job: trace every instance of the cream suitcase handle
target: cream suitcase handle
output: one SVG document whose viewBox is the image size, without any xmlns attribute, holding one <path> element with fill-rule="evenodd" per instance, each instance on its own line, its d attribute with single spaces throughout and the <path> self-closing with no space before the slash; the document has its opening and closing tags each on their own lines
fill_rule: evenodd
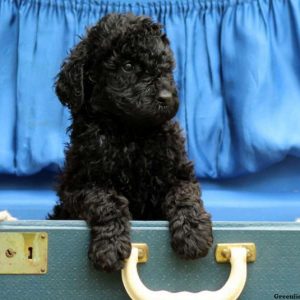
<svg viewBox="0 0 300 300">
<path fill-rule="evenodd" d="M 137 264 L 139 260 L 139 251 L 142 244 L 133 244 L 131 254 L 129 258 L 125 263 L 125 267 L 122 271 L 122 281 L 127 292 L 131 299 L 136 300 L 193 300 L 233 300 L 238 298 L 244 288 L 247 276 L 247 261 L 255 261 L 255 244 L 247 244 L 218 244 L 216 251 L 216 257 L 217 261 L 222 262 L 230 261 L 231 265 L 231 270 L 229 278 L 223 287 L 216 291 L 202 291 L 198 293 L 185 292 L 180 292 L 174 293 L 166 291 L 154 291 L 147 288 L 140 279 L 137 270 Z M 142 259 L 143 262 L 148 259 Z"/>
</svg>

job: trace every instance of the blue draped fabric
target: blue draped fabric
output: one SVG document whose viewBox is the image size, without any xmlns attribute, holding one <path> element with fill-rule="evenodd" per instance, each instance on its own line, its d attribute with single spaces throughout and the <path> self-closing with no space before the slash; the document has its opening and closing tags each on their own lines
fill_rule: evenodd
<svg viewBox="0 0 300 300">
<path fill-rule="evenodd" d="M 16 120 L 16 69 L 17 65 L 16 61 L 17 53 L 18 34 L 17 17 L 17 8 L 15 3 L 11 3 L 0 1 L 0 134 L 0 172 L 11 173 L 15 172 L 15 163 L 14 159 L 15 155 L 15 141 L 14 136 Z"/>
<path fill-rule="evenodd" d="M 65 130 L 69 123 L 69 113 L 59 102 L 54 94 L 53 83 L 60 65 L 71 47 L 78 42 L 78 36 L 83 34 L 86 26 L 90 26 L 107 13 L 129 11 L 150 16 L 164 25 L 177 61 L 175 76 L 180 93 L 181 106 L 177 116 L 186 134 L 188 154 L 195 163 L 197 176 L 211 178 L 225 178 L 258 171 L 281 161 L 287 156 L 300 156 L 300 1 L 295 0 L 120 0 L 0 0 L 0 173 L 32 174 L 50 166 L 62 166 L 64 158 L 64 146 L 68 139 Z"/>
</svg>

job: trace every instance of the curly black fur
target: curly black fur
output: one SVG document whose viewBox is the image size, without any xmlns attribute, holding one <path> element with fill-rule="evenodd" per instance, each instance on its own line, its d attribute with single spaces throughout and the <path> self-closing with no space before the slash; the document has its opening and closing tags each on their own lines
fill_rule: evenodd
<svg viewBox="0 0 300 300">
<path fill-rule="evenodd" d="M 177 93 L 172 74 L 174 62 L 167 37 L 162 33 L 160 25 L 152 22 L 148 17 L 137 17 L 131 14 L 109 14 L 88 31 L 86 37 L 73 49 L 69 57 L 63 64 L 56 83 L 56 91 L 60 101 L 71 110 L 73 121 L 71 128 L 71 141 L 66 151 L 66 161 L 64 171 L 61 176 L 58 191 L 60 202 L 54 209 L 51 219 L 85 219 L 91 227 L 91 239 L 89 256 L 95 266 L 108 271 L 122 269 L 124 259 L 128 257 L 131 251 L 130 236 L 130 219 L 150 220 L 165 219 L 169 221 L 173 248 L 182 258 L 193 259 L 206 255 L 212 243 L 212 233 L 210 215 L 205 212 L 200 195 L 199 186 L 195 177 L 192 163 L 187 158 L 182 134 L 177 122 L 171 120 L 177 112 L 178 106 Z"/>
</svg>

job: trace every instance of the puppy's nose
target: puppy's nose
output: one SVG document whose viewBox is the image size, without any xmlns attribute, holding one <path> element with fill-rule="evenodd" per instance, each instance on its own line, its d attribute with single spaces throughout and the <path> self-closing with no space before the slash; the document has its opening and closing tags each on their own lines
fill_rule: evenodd
<svg viewBox="0 0 300 300">
<path fill-rule="evenodd" d="M 172 98 L 172 93 L 169 91 L 165 89 L 164 89 L 160 91 L 158 97 L 158 102 L 160 102 L 162 104 L 167 104 Z"/>
</svg>

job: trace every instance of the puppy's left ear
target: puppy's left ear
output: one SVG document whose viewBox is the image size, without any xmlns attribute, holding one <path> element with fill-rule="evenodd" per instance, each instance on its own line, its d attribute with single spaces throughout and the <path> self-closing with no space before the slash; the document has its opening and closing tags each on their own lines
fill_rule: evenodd
<svg viewBox="0 0 300 300">
<path fill-rule="evenodd" d="M 89 77 L 87 73 L 88 67 L 88 53 L 86 41 L 82 40 L 71 52 L 69 56 L 62 65 L 60 72 L 57 76 L 57 79 L 55 84 L 56 88 L 56 92 L 62 104 L 66 106 L 70 109 L 72 113 L 78 112 L 84 103 L 90 95 L 89 86 Z"/>
</svg>

